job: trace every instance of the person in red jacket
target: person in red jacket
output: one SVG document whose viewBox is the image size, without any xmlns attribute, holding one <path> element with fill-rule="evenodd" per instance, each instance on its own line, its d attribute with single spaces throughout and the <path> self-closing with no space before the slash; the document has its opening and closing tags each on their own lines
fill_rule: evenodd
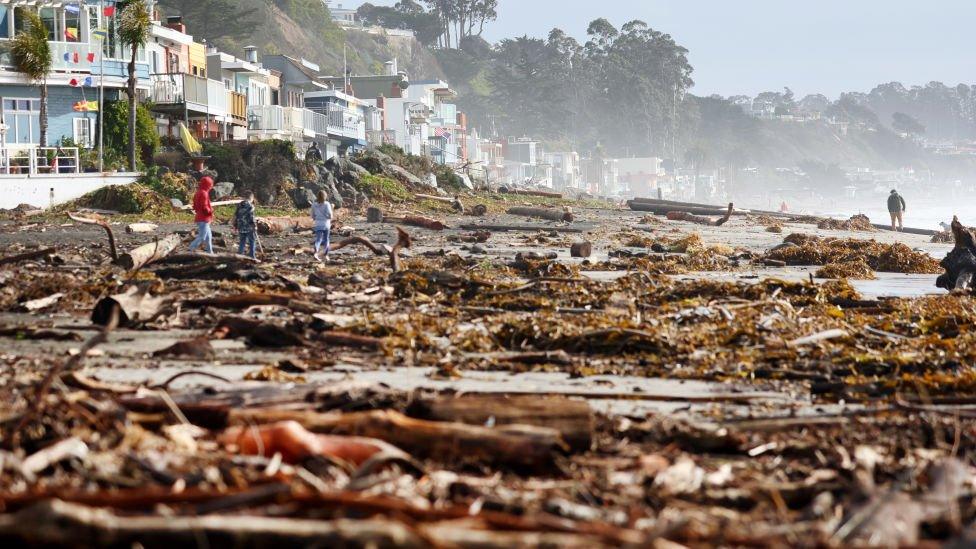
<svg viewBox="0 0 976 549">
<path fill-rule="evenodd" d="M 195 213 L 195 221 L 198 228 L 196 237 L 190 245 L 190 251 L 194 251 L 202 244 L 206 244 L 206 252 L 213 255 L 211 223 L 213 219 L 213 209 L 210 200 L 209 194 L 214 184 L 212 178 L 206 176 L 200 179 L 193 201 L 193 209 Z"/>
</svg>

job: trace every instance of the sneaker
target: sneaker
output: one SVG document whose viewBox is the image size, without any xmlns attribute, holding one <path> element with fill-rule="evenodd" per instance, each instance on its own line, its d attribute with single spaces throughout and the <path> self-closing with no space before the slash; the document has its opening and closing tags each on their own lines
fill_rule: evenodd
<svg viewBox="0 0 976 549">
<path fill-rule="evenodd" d="M 313 252 L 313 256 L 316 261 L 320 261 L 322 260 L 319 252 L 315 252 L 314 254 Z"/>
</svg>

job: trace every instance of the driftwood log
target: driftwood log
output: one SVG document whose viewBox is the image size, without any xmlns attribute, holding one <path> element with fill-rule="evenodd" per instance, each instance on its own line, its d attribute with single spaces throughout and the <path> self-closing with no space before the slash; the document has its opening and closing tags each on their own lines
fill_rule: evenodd
<svg viewBox="0 0 976 549">
<path fill-rule="evenodd" d="M 541 191 L 526 190 L 504 187 L 502 187 L 498 190 L 503 194 L 510 194 L 528 196 L 534 196 L 539 197 L 559 199 L 564 198 L 561 193 Z"/>
<path fill-rule="evenodd" d="M 137 223 L 132 223 L 126 226 L 125 229 L 126 233 L 131 233 L 129 234 L 149 233 L 154 232 L 159 226 L 153 223 L 143 222 L 139 222 Z"/>
<path fill-rule="evenodd" d="M 474 425 L 484 425 L 492 421 L 495 425 L 528 425 L 556 429 L 573 452 L 581 452 L 589 450 L 592 444 L 595 425 L 595 416 L 587 401 L 553 397 L 490 395 L 466 395 L 461 397 L 445 396 L 414 400 L 407 412 L 412 417 L 436 421 L 451 421 Z"/>
<path fill-rule="evenodd" d="M 724 216 L 718 219 L 697 215 L 683 211 L 671 211 L 666 214 L 667 219 L 671 220 L 684 221 L 707 226 L 721 226 L 728 222 L 733 214 L 734 210 L 734 205 L 730 203 Z"/>
<path fill-rule="evenodd" d="M 50 248 L 45 248 L 6 257 L 0 259 L 0 265 L 14 264 L 20 262 L 43 258 L 52 255 L 57 251 L 52 247 Z"/>
<path fill-rule="evenodd" d="M 968 229 L 959 222 L 958 217 L 954 216 L 950 227 L 954 240 L 954 247 L 939 264 L 946 270 L 944 274 L 939 276 L 936 282 L 937 287 L 952 291 L 976 293 L 976 240 L 976 236 Z"/>
<path fill-rule="evenodd" d="M 551 467 L 557 454 L 569 449 L 558 430 L 551 428 L 511 425 L 493 428 L 453 422 L 438 422 L 414 419 L 394 411 L 378 411 L 344 414 L 326 414 L 302 411 L 248 410 L 231 410 L 229 420 L 234 425 L 257 425 L 285 421 L 296 421 L 312 432 L 361 436 L 383 440 L 416 455 L 453 463 L 459 462 L 486 463 L 506 466 L 521 470 L 543 471 Z"/>
<path fill-rule="evenodd" d="M 303 230 L 310 230 L 314 229 L 315 223 L 311 217 L 262 217 L 257 219 L 257 227 L 259 234 L 266 235 L 284 233 Z"/>
<path fill-rule="evenodd" d="M 119 256 L 116 262 L 118 265 L 128 270 L 134 270 L 139 269 L 163 258 L 172 252 L 181 244 L 182 240 L 179 235 L 173 234 L 153 242 L 138 247 L 126 253 Z"/>
<path fill-rule="evenodd" d="M 424 547 L 428 545 L 410 528 L 399 522 L 381 519 L 320 521 L 316 520 L 235 515 L 215 515 L 182 517 L 117 515 L 111 511 L 55 500 L 48 500 L 11 515 L 0 516 L 0 538 L 31 546 L 133 547 L 157 548 L 206 546 L 211 547 L 260 548 L 291 547 Z"/>
<path fill-rule="evenodd" d="M 583 229 L 575 227 L 567 227 L 538 225 L 517 225 L 481 224 L 467 224 L 459 227 L 464 230 L 476 231 L 503 232 L 531 232 L 542 231 L 564 233 L 583 233 Z"/>
<path fill-rule="evenodd" d="M 578 258 L 587 258 L 591 256 L 592 252 L 592 244 L 588 241 L 580 241 L 572 244 L 570 249 L 571 257 Z"/>
<path fill-rule="evenodd" d="M 548 208 L 516 207 L 508 209 L 507 214 L 555 221 L 572 222 L 574 219 L 573 213 L 567 209 L 563 210 Z"/>
</svg>

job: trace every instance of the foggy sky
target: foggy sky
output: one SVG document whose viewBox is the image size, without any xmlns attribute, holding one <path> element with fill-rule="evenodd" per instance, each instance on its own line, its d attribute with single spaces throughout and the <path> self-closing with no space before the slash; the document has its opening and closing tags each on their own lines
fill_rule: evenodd
<svg viewBox="0 0 976 549">
<path fill-rule="evenodd" d="M 776 0 L 593 0 L 499 0 L 499 19 L 486 30 L 484 37 L 491 41 L 524 34 L 544 37 L 552 27 L 562 28 L 583 42 L 588 22 L 604 16 L 618 27 L 631 19 L 642 19 L 654 28 L 672 35 L 678 43 L 689 49 L 696 94 L 748 94 L 791 87 L 797 95 L 824 93 L 834 99 L 842 91 L 868 91 L 880 82 L 899 81 L 907 85 L 939 80 L 949 85 L 976 82 L 976 34 L 971 30 L 976 19 L 976 2 L 964 0 L 822 0 L 813 3 Z M 373 0 L 373 4 L 392 5 L 396 0 Z M 362 1 L 344 1 L 345 7 L 357 7 Z"/>
</svg>

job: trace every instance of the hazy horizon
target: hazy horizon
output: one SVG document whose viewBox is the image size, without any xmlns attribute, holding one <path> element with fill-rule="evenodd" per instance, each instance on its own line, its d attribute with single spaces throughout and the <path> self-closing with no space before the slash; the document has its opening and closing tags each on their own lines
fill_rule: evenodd
<svg viewBox="0 0 976 549">
<path fill-rule="evenodd" d="M 867 91 L 882 83 L 897 81 L 909 86 L 938 81 L 951 85 L 976 82 L 976 61 L 970 53 L 976 48 L 976 34 L 972 33 L 969 22 L 976 18 L 976 3 L 947 0 L 937 6 L 905 0 L 861 0 L 855 3 L 825 0 L 814 9 L 802 9 L 794 3 L 753 0 L 744 5 L 721 2 L 705 2 L 606 0 L 598 3 L 575 0 L 499 0 L 498 20 L 487 27 L 483 36 L 490 41 L 523 35 L 545 37 L 552 28 L 559 27 L 583 42 L 586 38 L 586 28 L 593 19 L 605 17 L 618 27 L 630 20 L 641 19 L 657 30 L 671 34 L 679 44 L 690 50 L 689 57 L 696 85 L 691 91 L 697 95 L 754 95 L 763 91 L 780 91 L 787 85 L 799 96 L 820 92 L 835 100 L 841 92 Z M 374 5 L 393 5 L 397 0 L 373 0 Z M 347 7 L 358 7 L 363 1 L 336 2 Z"/>
</svg>

